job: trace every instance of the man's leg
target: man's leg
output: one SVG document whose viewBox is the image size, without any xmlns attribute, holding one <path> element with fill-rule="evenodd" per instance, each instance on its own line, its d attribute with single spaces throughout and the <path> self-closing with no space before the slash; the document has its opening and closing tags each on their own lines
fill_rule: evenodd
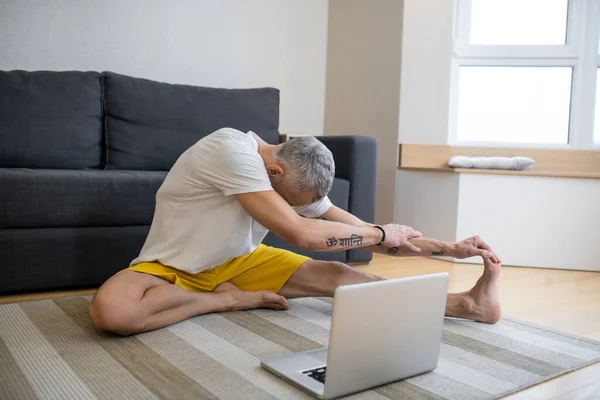
<svg viewBox="0 0 600 400">
<path fill-rule="evenodd" d="M 317 296 L 326 297 L 332 297 L 336 288 L 340 286 L 383 280 L 383 278 L 373 276 L 352 268 L 345 264 L 340 262 L 333 262 L 310 260 L 305 263 L 299 268 L 296 271 L 285 284 L 278 293 L 288 299 Z"/>
<path fill-rule="evenodd" d="M 381 279 L 356 270 L 342 263 L 311 260 L 302 265 L 291 277 L 278 293 L 287 298 L 319 296 L 331 297 L 338 286 L 375 281 Z M 472 289 L 467 292 L 448 295 L 445 316 L 469 319 L 481 322 L 494 323 L 500 319 L 500 309 L 498 288 L 501 264 L 494 264 L 489 260 L 484 261 L 484 272 Z"/>
<path fill-rule="evenodd" d="M 211 293 L 191 292 L 152 275 L 130 271 L 122 271 L 111 278 L 102 285 L 91 302 L 89 309 L 93 324 L 100 329 L 122 335 L 129 335 L 161 328 L 194 316 L 214 312 L 240 310 L 259 308 L 288 309 L 288 304 L 284 298 L 270 291 L 247 292 L 226 290 L 229 286 L 218 287 Z"/>
</svg>

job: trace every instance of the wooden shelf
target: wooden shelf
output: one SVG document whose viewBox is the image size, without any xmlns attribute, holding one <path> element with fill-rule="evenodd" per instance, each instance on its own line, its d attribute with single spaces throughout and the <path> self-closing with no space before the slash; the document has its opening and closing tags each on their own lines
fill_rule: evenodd
<svg viewBox="0 0 600 400">
<path fill-rule="evenodd" d="M 477 174 L 500 175 L 530 176 L 545 177 L 577 178 L 588 179 L 600 179 L 600 173 L 567 172 L 561 171 L 538 171 L 534 170 L 528 171 L 502 170 L 476 169 L 464 169 L 442 168 L 422 168 L 400 167 L 399 170 L 405 170 L 429 172 L 443 172 L 458 173 Z"/>
<path fill-rule="evenodd" d="M 461 147 L 438 145 L 401 144 L 398 169 L 420 171 L 500 175 L 551 177 L 590 179 L 600 179 L 600 151 L 594 151 L 543 149 L 502 148 L 468 147 Z M 526 171 L 478 169 L 454 169 L 448 167 L 448 161 L 454 156 L 459 155 L 473 157 L 501 156 L 512 157 L 520 156 L 529 157 L 535 160 L 534 170 Z"/>
</svg>

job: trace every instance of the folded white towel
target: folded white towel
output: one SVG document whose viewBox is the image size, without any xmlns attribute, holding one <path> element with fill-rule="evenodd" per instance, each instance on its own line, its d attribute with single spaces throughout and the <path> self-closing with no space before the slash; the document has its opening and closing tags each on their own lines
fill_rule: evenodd
<svg viewBox="0 0 600 400">
<path fill-rule="evenodd" d="M 526 157 L 477 157 L 455 156 L 450 159 L 449 164 L 450 168 L 463 168 L 486 169 L 513 170 L 526 170 L 531 169 L 534 163 L 533 159 Z"/>
</svg>

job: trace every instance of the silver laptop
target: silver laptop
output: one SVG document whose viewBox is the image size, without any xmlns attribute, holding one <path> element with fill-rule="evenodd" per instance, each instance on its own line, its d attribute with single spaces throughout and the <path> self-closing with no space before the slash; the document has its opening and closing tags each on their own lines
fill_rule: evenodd
<svg viewBox="0 0 600 400">
<path fill-rule="evenodd" d="M 329 347 L 325 348 L 267 358 L 261 361 L 261 366 L 319 398 L 329 399 L 361 391 L 430 371 L 437 367 L 448 287 L 448 273 L 389 280 L 340 287 L 335 291 Z"/>
</svg>

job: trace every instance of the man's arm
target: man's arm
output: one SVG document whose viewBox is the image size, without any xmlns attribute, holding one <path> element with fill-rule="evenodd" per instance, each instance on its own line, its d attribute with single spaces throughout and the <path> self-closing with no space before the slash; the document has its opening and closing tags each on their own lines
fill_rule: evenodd
<svg viewBox="0 0 600 400">
<path fill-rule="evenodd" d="M 381 241 L 382 233 L 373 227 L 365 226 L 351 226 L 343 223 L 301 218 L 280 195 L 273 191 L 258 192 L 239 194 L 235 196 L 247 213 L 266 228 L 290 244 L 298 248 L 311 251 L 338 251 L 374 245 Z"/>
<path fill-rule="evenodd" d="M 490 247 L 477 236 L 455 243 L 451 243 L 429 238 L 418 237 L 409 239 L 410 243 L 419 248 L 422 252 L 416 252 L 407 247 L 387 246 L 389 247 L 377 246 L 369 246 L 364 249 L 377 253 L 380 253 L 398 257 L 419 255 L 424 256 L 448 256 L 461 259 L 476 256 L 480 256 L 484 258 L 491 258 L 494 263 L 500 263 L 500 260 Z M 355 216 L 333 205 L 321 218 L 330 221 L 335 221 L 357 226 L 373 226 L 361 220 Z"/>
<path fill-rule="evenodd" d="M 249 193 L 236 194 L 236 198 L 248 214 L 266 228 L 276 235 L 295 247 L 310 251 L 344 251 L 349 249 L 373 246 L 380 242 L 383 235 L 380 230 L 368 225 L 351 225 L 341 222 L 327 221 L 300 217 L 280 195 L 273 190 Z M 406 231 L 393 224 L 385 225 L 387 243 L 389 235 L 389 246 L 402 246 L 406 239 Z"/>
</svg>

